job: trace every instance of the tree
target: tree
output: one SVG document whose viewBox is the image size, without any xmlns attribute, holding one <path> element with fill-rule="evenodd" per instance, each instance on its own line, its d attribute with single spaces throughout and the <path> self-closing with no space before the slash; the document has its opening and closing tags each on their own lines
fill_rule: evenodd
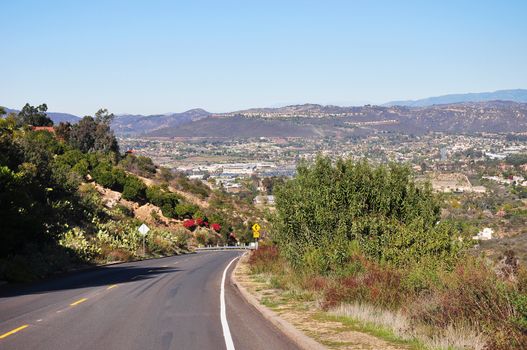
<svg viewBox="0 0 527 350">
<path fill-rule="evenodd" d="M 99 109 L 95 114 L 95 119 L 96 123 L 100 124 L 104 124 L 108 126 L 110 126 L 112 121 L 115 117 L 113 113 L 109 113 L 107 109 Z"/>
<path fill-rule="evenodd" d="M 63 140 L 68 143 L 70 139 L 72 126 L 69 122 L 60 122 L 58 126 L 55 126 L 55 133 L 57 137 Z"/>
<path fill-rule="evenodd" d="M 96 127 L 94 141 L 94 147 L 93 145 L 95 151 L 101 151 L 105 153 L 119 153 L 119 148 L 117 140 L 114 135 L 110 128 L 109 124 L 103 123 L 98 123 Z"/>
<path fill-rule="evenodd" d="M 46 115 L 47 108 L 47 104 L 42 104 L 36 107 L 32 106 L 28 103 L 27 103 L 18 114 L 17 121 L 18 126 L 26 125 L 39 126 L 53 126 L 53 121 Z"/>
<path fill-rule="evenodd" d="M 5 108 L 0 106 L 0 117 L 6 114 L 6 112 Z"/>
<path fill-rule="evenodd" d="M 108 114 L 107 110 L 100 110 L 96 113 L 96 117 L 86 116 L 77 123 L 71 127 L 69 141 L 72 146 L 84 152 L 95 152 L 100 151 L 104 153 L 113 153 L 117 154 L 119 150 L 117 139 L 115 137 L 113 132 L 110 128 L 110 124 L 114 114 Z"/>
<path fill-rule="evenodd" d="M 89 116 L 84 116 L 77 124 L 73 125 L 71 130 L 70 137 L 70 143 L 74 148 L 78 149 L 84 153 L 90 152 L 94 151 L 95 136 L 97 125 L 93 117 Z"/>
<path fill-rule="evenodd" d="M 429 184 L 423 185 L 416 184 L 408 167 L 396 164 L 373 166 L 365 161 L 356 163 L 351 160 L 339 160 L 334 164 L 329 158 L 319 157 L 313 165 L 301 164 L 298 168 L 296 177 L 275 189 L 276 207 L 273 229 L 273 238 L 279 245 L 284 256 L 296 267 L 300 267 L 316 253 L 325 263 L 320 266 L 326 268 L 339 266 L 349 258 L 350 245 L 357 245 L 368 256 L 376 260 L 396 265 L 402 265 L 430 257 L 448 263 L 456 259 L 469 239 L 458 241 L 460 233 L 445 222 L 438 223 L 440 216 L 440 205 Z"/>
</svg>

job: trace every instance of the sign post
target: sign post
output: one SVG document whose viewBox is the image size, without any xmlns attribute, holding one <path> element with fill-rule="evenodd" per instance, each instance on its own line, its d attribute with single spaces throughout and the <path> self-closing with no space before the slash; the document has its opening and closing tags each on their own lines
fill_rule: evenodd
<svg viewBox="0 0 527 350">
<path fill-rule="evenodd" d="M 144 258 L 146 254 L 145 247 L 145 239 L 146 235 L 150 229 L 149 228 L 146 224 L 143 223 L 138 229 L 139 233 L 143 236 L 143 256 Z"/>
<path fill-rule="evenodd" d="M 260 236 L 260 230 L 261 228 L 259 224 L 257 223 L 255 223 L 252 227 L 253 237 L 255 240 L 255 248 L 258 249 L 258 239 Z"/>
</svg>

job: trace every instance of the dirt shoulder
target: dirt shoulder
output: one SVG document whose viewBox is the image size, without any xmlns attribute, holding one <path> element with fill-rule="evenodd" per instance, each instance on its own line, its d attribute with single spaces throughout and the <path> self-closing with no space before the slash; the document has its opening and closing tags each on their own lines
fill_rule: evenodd
<svg viewBox="0 0 527 350">
<path fill-rule="evenodd" d="M 290 325 L 298 330 L 299 335 L 293 331 L 290 335 L 286 329 L 284 333 L 293 338 L 300 337 L 302 333 L 318 343 L 319 348 L 346 350 L 380 349 L 393 350 L 411 349 L 411 347 L 396 342 L 392 342 L 358 330 L 363 327 L 348 320 L 341 320 L 322 311 L 318 306 L 312 295 L 302 291 L 281 290 L 273 287 L 271 276 L 251 274 L 247 262 L 247 257 L 243 256 L 233 272 L 233 281 L 247 291 L 260 305 L 262 314 L 281 329 Z M 305 339 L 300 339 L 299 344 L 305 349 L 313 348 L 313 342 L 311 346 L 306 343 L 302 346 L 303 341 L 310 342 Z M 275 323 L 284 320 L 285 327 Z M 272 319 L 274 316 L 278 321 Z"/>
</svg>

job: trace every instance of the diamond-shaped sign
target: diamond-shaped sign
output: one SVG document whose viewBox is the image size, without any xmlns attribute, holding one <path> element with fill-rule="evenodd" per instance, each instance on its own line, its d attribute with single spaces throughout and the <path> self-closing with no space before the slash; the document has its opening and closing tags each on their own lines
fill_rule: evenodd
<svg viewBox="0 0 527 350">
<path fill-rule="evenodd" d="M 143 236 L 147 236 L 146 235 L 150 229 L 149 228 L 146 224 L 143 223 L 138 229 L 138 230 Z"/>
<path fill-rule="evenodd" d="M 261 228 L 259 224 L 257 223 L 256 223 L 252 226 L 252 230 L 256 232 L 258 232 L 260 229 Z"/>
</svg>

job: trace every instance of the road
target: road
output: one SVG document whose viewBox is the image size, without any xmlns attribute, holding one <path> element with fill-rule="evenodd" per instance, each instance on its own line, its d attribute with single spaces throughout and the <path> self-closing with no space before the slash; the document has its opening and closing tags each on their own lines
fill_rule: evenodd
<svg viewBox="0 0 527 350">
<path fill-rule="evenodd" d="M 0 290 L 0 350 L 17 349 L 21 350 L 36 349 L 49 350 L 102 349 L 106 350 L 119 349 L 201 349 L 297 349 L 295 345 L 242 298 L 236 287 L 229 282 L 235 261 L 226 269 L 230 262 L 243 253 L 236 251 L 206 252 L 107 266 L 69 274 L 31 285 L 4 287 Z M 224 293 L 220 286 L 225 271 Z M 225 313 L 222 318 L 222 296 Z"/>
</svg>

